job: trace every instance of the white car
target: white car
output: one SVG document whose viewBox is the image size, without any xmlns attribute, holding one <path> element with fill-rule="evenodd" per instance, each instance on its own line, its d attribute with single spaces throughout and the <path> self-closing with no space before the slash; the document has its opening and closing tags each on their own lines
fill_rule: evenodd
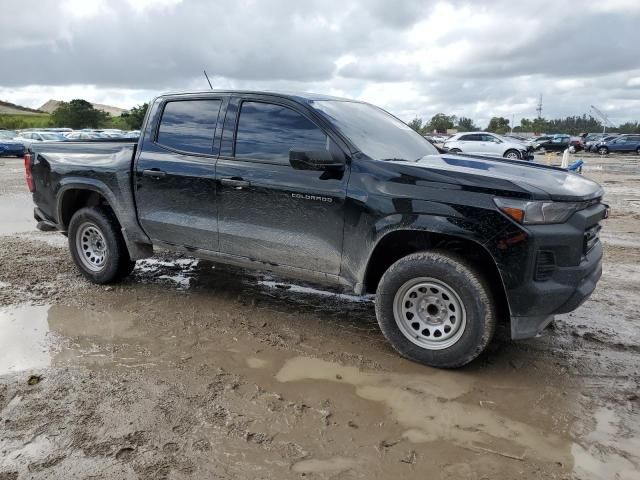
<svg viewBox="0 0 640 480">
<path fill-rule="evenodd" d="M 527 160 L 531 159 L 533 155 L 530 147 L 511 139 L 487 132 L 463 132 L 455 135 L 448 139 L 443 145 L 450 153 L 465 153 L 477 155 L 494 156 L 500 156 L 505 158 Z"/>
<path fill-rule="evenodd" d="M 30 147 L 32 143 L 46 141 L 64 141 L 65 137 L 62 133 L 49 131 L 27 131 L 21 133 L 15 140 L 23 144 L 26 150 Z"/>
</svg>

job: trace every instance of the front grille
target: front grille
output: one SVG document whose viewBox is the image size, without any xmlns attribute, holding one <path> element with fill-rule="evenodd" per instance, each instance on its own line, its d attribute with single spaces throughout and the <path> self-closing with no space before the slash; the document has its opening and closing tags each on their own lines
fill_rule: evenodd
<svg viewBox="0 0 640 480">
<path fill-rule="evenodd" d="M 549 279 L 555 270 L 556 266 L 555 257 L 554 252 L 541 250 L 537 253 L 536 264 L 534 279 L 537 281 L 545 281 Z"/>
</svg>

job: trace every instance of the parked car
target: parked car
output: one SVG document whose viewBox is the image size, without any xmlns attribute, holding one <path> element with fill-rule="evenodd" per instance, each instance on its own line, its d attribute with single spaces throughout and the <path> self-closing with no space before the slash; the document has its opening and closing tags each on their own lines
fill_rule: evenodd
<svg viewBox="0 0 640 480">
<path fill-rule="evenodd" d="M 524 143 L 526 144 L 527 143 L 529 139 L 525 137 L 514 134 L 506 134 L 502 136 L 504 137 L 513 140 L 517 142 Z"/>
<path fill-rule="evenodd" d="M 543 136 L 534 137 L 530 139 L 526 142 L 526 144 L 535 148 L 536 145 L 553 139 L 553 135 L 541 135 Z"/>
<path fill-rule="evenodd" d="M 592 147 L 598 144 L 606 139 L 610 139 L 614 138 L 618 136 L 618 134 L 608 134 L 601 133 L 597 134 L 589 134 L 585 136 L 583 141 L 584 143 L 584 149 L 587 151 L 592 151 Z"/>
<path fill-rule="evenodd" d="M 140 131 L 138 130 L 133 130 L 124 133 L 123 138 L 134 139 L 135 139 L 139 138 L 140 134 Z"/>
<path fill-rule="evenodd" d="M 589 147 L 589 151 L 595 153 L 599 152 L 598 151 L 598 147 L 617 138 L 620 134 L 610 134 L 596 142 L 592 143 Z"/>
<path fill-rule="evenodd" d="M 509 322 L 512 339 L 534 337 L 553 320 L 553 314 L 571 312 L 589 298 L 601 274 L 600 221 L 608 215 L 601 187 L 593 181 L 558 168 L 497 158 L 439 153 L 428 141 L 388 112 L 367 103 L 319 95 L 234 91 L 168 94 L 152 100 L 139 142 L 120 140 L 90 144 L 67 142 L 34 144 L 25 161 L 26 177 L 36 206 L 34 212 L 40 229 L 65 231 L 73 260 L 83 276 L 98 285 L 118 281 L 133 271 L 135 260 L 153 255 L 154 246 L 200 257 L 341 287 L 359 294 L 376 294 L 376 316 L 383 334 L 402 356 L 436 367 L 458 367 L 472 361 L 486 348 L 499 321 Z"/>
<path fill-rule="evenodd" d="M 580 151 L 584 149 L 583 143 L 581 137 L 572 137 L 568 135 L 556 135 L 549 139 L 539 142 L 534 145 L 534 150 L 555 151 L 563 151 L 567 149 L 573 152 Z"/>
<path fill-rule="evenodd" d="M 619 153 L 635 153 L 640 155 L 640 134 L 625 134 L 614 137 L 609 140 L 598 143 L 595 148 L 597 152 L 602 155 L 606 155 L 612 152 Z"/>
<path fill-rule="evenodd" d="M 20 142 L 13 139 L 17 136 L 16 132 L 7 130 L 0 130 L 0 156 L 15 156 L 22 157 L 25 151 L 24 145 Z"/>
<path fill-rule="evenodd" d="M 64 135 L 67 140 L 88 140 L 109 138 L 103 135 L 103 134 L 91 131 L 75 131 Z"/>
<path fill-rule="evenodd" d="M 44 131 L 23 131 L 19 136 L 14 139 L 22 144 L 23 144 L 25 149 L 28 149 L 33 143 L 45 141 L 49 142 L 54 141 L 62 141 L 66 140 L 65 136 L 61 133 Z"/>
<path fill-rule="evenodd" d="M 444 144 L 444 148 L 453 153 L 465 153 L 477 155 L 499 156 L 512 159 L 520 159 L 529 160 L 533 158 L 533 149 L 519 142 L 487 132 L 464 132 L 451 136 Z"/>
</svg>

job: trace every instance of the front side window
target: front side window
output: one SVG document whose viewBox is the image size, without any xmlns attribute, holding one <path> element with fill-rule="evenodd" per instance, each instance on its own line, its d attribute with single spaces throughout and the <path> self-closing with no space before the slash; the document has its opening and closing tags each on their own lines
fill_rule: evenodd
<svg viewBox="0 0 640 480">
<path fill-rule="evenodd" d="M 218 115 L 222 100 L 180 100 L 167 102 L 164 109 L 160 123 L 157 139 L 158 144 L 172 149 L 190 153 L 203 154 L 211 154 Z"/>
<path fill-rule="evenodd" d="M 327 137 L 321 129 L 301 114 L 285 106 L 261 102 L 245 101 L 241 107 L 238 123 L 235 148 L 235 157 L 268 161 L 271 162 L 289 164 L 289 151 L 293 149 L 309 151 L 314 150 L 324 150 L 328 149 Z"/>
<path fill-rule="evenodd" d="M 438 150 L 427 140 L 408 126 L 382 109 L 363 102 L 336 100 L 318 100 L 311 102 L 312 106 L 346 137 L 350 140 L 357 149 L 370 158 L 376 160 L 396 160 L 417 161 L 425 156 L 438 154 Z"/>
</svg>

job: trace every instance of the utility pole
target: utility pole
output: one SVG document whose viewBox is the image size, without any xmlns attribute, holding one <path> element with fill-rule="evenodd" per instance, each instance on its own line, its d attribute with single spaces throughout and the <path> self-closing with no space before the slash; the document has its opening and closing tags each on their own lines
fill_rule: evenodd
<svg viewBox="0 0 640 480">
<path fill-rule="evenodd" d="M 539 119 L 542 118 L 542 105 L 543 107 L 542 98 L 543 98 L 542 93 L 540 93 L 539 100 L 538 104 L 536 109 L 537 113 Z"/>
</svg>

